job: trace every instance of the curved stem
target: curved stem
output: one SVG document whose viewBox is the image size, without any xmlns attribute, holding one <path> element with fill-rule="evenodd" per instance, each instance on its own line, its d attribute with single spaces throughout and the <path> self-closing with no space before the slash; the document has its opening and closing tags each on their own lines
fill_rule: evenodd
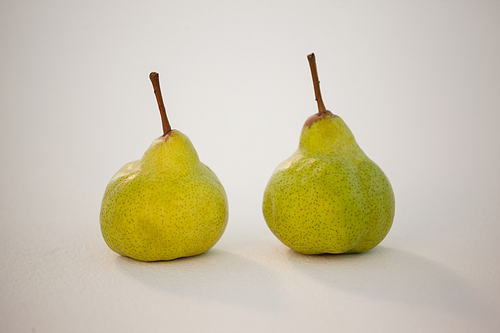
<svg viewBox="0 0 500 333">
<path fill-rule="evenodd" d="M 163 130 L 163 135 L 165 136 L 171 129 L 167 116 L 166 111 L 162 97 L 160 86 L 159 78 L 159 74 L 155 72 L 151 72 L 149 76 L 152 83 L 159 108 L 160 113 L 162 122 Z"/>
<path fill-rule="evenodd" d="M 319 113 L 320 115 L 326 113 L 327 110 L 323 102 L 320 89 L 319 83 L 320 83 L 317 71 L 315 57 L 314 53 L 312 53 L 307 56 L 309 63 L 311 71 L 316 100 L 317 101 Z"/>
</svg>

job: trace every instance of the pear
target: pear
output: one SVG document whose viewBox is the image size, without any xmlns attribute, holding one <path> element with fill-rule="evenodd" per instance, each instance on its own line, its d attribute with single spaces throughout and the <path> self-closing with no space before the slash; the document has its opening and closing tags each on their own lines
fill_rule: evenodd
<svg viewBox="0 0 500 333">
<path fill-rule="evenodd" d="M 223 234 L 228 220 L 228 205 L 225 191 L 219 180 L 212 170 L 200 161 L 198 155 L 189 138 L 178 130 L 172 129 L 168 121 L 160 90 L 159 75 L 153 71 L 150 76 L 160 111 L 164 134 L 160 137 L 154 140 L 141 159 L 125 165 L 113 176 L 106 188 L 102 202 L 100 216 L 100 224 L 103 237 L 108 246 L 118 254 L 143 261 L 151 261 L 168 260 L 201 254 L 213 247 Z"/>
<path fill-rule="evenodd" d="M 308 118 L 303 126 L 297 151 L 275 169 L 265 189 L 263 201 L 263 214 L 269 228 L 280 241 L 292 249 L 305 254 L 340 253 L 354 253 L 367 251 L 378 245 L 388 233 L 392 225 L 395 212 L 395 200 L 393 190 L 387 177 L 377 165 L 367 157 L 358 145 L 351 131 L 342 119 L 326 109 L 321 96 L 315 58 L 314 54 L 309 54 L 308 59 L 312 74 L 315 94 L 319 112 Z"/>
</svg>

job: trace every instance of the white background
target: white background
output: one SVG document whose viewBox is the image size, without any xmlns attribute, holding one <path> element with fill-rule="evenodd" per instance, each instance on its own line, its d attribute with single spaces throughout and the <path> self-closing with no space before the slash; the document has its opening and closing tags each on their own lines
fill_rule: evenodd
<svg viewBox="0 0 500 333">
<path fill-rule="evenodd" d="M 398 332 L 500 332 L 500 134 L 500 2 L 496 1 L 181 1 L 1 1 L 0 8 L 0 332 Z M 306 55 L 315 52 L 326 107 L 346 120 L 362 149 L 387 173 L 396 194 L 396 215 L 392 231 L 378 247 L 364 254 L 305 256 L 286 248 L 269 232 L 261 213 L 262 192 L 274 168 L 295 151 L 303 122 L 317 110 Z M 212 168 L 226 188 L 230 209 L 228 229 L 214 248 L 203 255 L 169 262 L 143 263 L 115 255 L 104 243 L 99 228 L 100 201 L 110 177 L 127 162 L 140 158 L 154 138 L 162 134 L 159 114 L 148 74 L 158 71 L 171 125 L 190 137 L 202 161 Z"/>
</svg>

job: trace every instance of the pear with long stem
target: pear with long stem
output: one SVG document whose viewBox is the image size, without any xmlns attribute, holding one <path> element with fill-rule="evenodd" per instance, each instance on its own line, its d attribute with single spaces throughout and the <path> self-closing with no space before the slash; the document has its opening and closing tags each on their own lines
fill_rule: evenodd
<svg viewBox="0 0 500 333">
<path fill-rule="evenodd" d="M 388 233 L 393 223 L 395 208 L 394 194 L 389 180 L 379 167 L 369 159 L 357 144 L 351 131 L 341 118 L 327 110 L 322 99 L 314 53 L 308 56 L 318 108 L 318 112 L 308 118 L 303 126 L 297 151 L 275 169 L 265 189 L 263 201 L 263 214 L 269 228 L 282 243 L 299 252 L 307 254 L 364 252 L 371 249 L 380 243 Z"/>
<path fill-rule="evenodd" d="M 160 112 L 163 129 L 163 135 L 154 140 L 141 159 L 127 164 L 114 175 L 106 188 L 101 206 L 100 223 L 103 237 L 109 247 L 118 254 L 143 261 L 168 260 L 200 254 L 213 247 L 222 235 L 226 227 L 228 218 L 228 206 L 225 190 L 216 175 L 204 164 L 200 161 L 197 153 L 188 137 L 176 129 L 172 129 L 168 120 L 160 88 L 158 72 L 150 75 Z"/>
</svg>

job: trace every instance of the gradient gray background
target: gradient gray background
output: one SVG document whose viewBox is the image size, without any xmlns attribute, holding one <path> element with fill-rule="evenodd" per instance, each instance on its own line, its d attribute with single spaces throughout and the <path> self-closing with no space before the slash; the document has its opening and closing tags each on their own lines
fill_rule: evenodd
<svg viewBox="0 0 500 333">
<path fill-rule="evenodd" d="M 7 332 L 174 332 L 188 331 L 249 332 L 353 332 L 498 332 L 500 328 L 500 208 L 500 1 L 7 1 L 0 2 L 0 224 L 0 331 Z M 302 123 L 317 110 L 306 55 L 316 53 L 325 106 L 347 122 L 363 150 L 385 171 L 394 186 L 397 208 L 393 229 L 379 247 L 364 254 L 344 256 L 303 256 L 285 247 L 269 232 L 261 213 L 262 194 L 273 169 L 296 150 Z M 124 163 L 140 158 L 154 138 L 161 135 L 160 119 L 148 74 L 158 71 L 171 125 L 190 137 L 202 161 L 212 168 L 226 188 L 230 209 L 228 228 L 220 241 L 208 253 L 189 259 L 147 264 L 120 257 L 106 247 L 99 230 L 100 201 L 109 179 Z"/>
</svg>

